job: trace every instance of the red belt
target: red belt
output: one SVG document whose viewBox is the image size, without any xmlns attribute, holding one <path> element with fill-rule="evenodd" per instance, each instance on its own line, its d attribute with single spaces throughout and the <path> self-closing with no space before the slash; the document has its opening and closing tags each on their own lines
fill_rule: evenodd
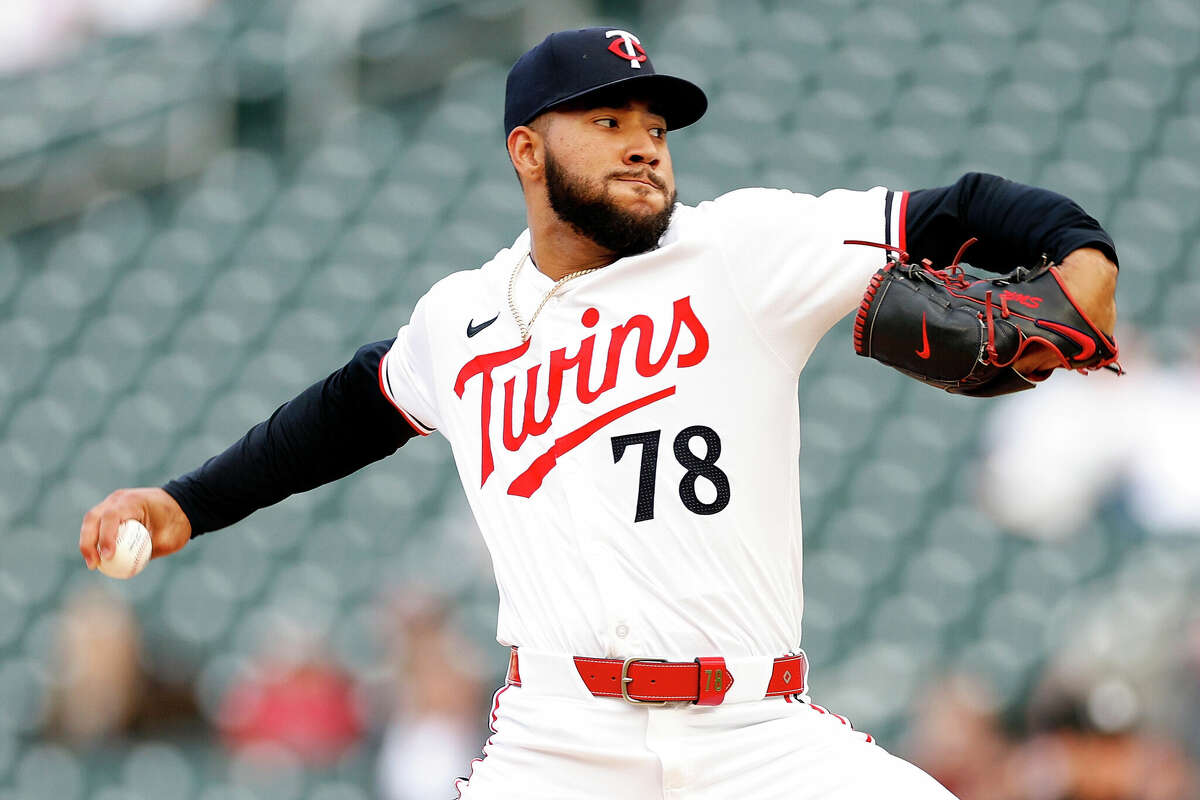
<svg viewBox="0 0 1200 800">
<path fill-rule="evenodd" d="M 586 688 L 595 696 L 619 697 L 636 704 L 663 704 L 668 701 L 690 701 L 699 705 L 719 705 L 735 680 L 722 657 L 702 657 L 690 662 L 668 662 L 662 659 L 644 658 L 615 659 L 575 657 L 574 664 Z M 771 675 L 765 693 L 766 697 L 805 693 L 806 657 L 801 653 L 774 659 Z M 506 683 L 521 686 L 517 649 L 512 647 Z"/>
</svg>

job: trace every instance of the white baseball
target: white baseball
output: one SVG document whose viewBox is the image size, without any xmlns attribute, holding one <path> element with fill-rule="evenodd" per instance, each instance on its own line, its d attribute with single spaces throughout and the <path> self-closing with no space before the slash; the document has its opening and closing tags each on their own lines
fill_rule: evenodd
<svg viewBox="0 0 1200 800">
<path fill-rule="evenodd" d="M 141 572 L 149 560 L 152 552 L 151 538 L 147 529 L 137 520 L 130 519 L 122 522 L 118 529 L 114 552 L 110 558 L 100 560 L 99 571 L 112 578 L 123 579 L 131 578 Z"/>
</svg>

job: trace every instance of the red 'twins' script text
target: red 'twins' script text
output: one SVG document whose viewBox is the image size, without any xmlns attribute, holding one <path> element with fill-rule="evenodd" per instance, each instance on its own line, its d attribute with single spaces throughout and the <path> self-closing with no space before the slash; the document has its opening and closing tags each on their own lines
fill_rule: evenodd
<svg viewBox="0 0 1200 800">
<path fill-rule="evenodd" d="M 678 369 L 700 364 L 709 351 L 708 333 L 691 307 L 690 296 L 674 301 L 672 327 L 659 356 L 651 357 L 655 334 L 654 322 L 649 316 L 638 314 L 611 329 L 607 349 L 600 357 L 605 358 L 603 377 L 596 388 L 591 387 L 592 364 L 595 357 L 596 333 L 583 338 L 575 354 L 568 356 L 566 347 L 551 351 L 548 364 L 535 364 L 526 370 L 523 410 L 518 421 L 514 414 L 517 377 L 510 377 L 504 384 L 504 409 L 500 441 L 507 450 L 517 452 L 529 436 L 537 436 L 549 430 L 561 399 L 565 373 L 575 369 L 575 394 L 581 404 L 590 404 L 616 386 L 621 359 L 627 354 L 624 345 L 633 333 L 637 333 L 637 346 L 633 354 L 635 371 L 642 377 L 654 377 L 668 367 L 674 355 Z M 512 482 L 507 493 L 528 498 L 538 488 L 558 457 L 579 445 L 601 427 L 637 409 L 673 394 L 676 387 L 670 386 L 601 414 L 586 424 L 557 438 L 553 445 Z M 481 432 L 481 487 L 494 471 L 491 416 L 494 370 L 523 356 L 531 347 L 528 340 L 517 347 L 477 356 L 466 363 L 457 376 L 455 393 L 462 398 L 469 382 L 478 376 L 481 384 L 480 416 Z M 543 373 L 549 402 L 542 419 L 537 417 L 534 404 L 539 396 Z M 685 327 L 695 342 L 690 351 L 675 355 L 680 332 Z M 599 320 L 599 311 L 588 307 L 580 319 L 585 328 L 594 328 Z"/>
</svg>

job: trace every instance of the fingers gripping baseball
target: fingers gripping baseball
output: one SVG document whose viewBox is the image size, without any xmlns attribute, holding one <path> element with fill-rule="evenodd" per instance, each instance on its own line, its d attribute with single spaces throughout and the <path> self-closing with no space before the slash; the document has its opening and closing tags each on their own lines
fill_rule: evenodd
<svg viewBox="0 0 1200 800">
<path fill-rule="evenodd" d="M 79 541 L 80 553 L 89 569 L 96 569 L 102 559 L 110 558 L 115 550 L 118 528 L 123 521 L 133 519 L 143 524 L 150 532 L 152 545 L 152 559 L 176 552 L 188 543 L 191 533 L 190 522 L 176 501 L 161 488 L 118 489 L 85 514 L 82 522 Z"/>
</svg>

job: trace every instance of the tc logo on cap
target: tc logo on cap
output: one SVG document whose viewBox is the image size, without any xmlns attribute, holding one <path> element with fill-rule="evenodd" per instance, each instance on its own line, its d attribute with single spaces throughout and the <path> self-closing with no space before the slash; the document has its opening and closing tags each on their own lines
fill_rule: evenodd
<svg viewBox="0 0 1200 800">
<path fill-rule="evenodd" d="M 608 49 L 616 55 L 630 62 L 631 68 L 641 69 L 641 62 L 647 61 L 647 56 L 637 37 L 633 34 L 623 30 L 611 30 L 606 33 L 607 38 L 619 37 L 611 42 Z"/>
</svg>

